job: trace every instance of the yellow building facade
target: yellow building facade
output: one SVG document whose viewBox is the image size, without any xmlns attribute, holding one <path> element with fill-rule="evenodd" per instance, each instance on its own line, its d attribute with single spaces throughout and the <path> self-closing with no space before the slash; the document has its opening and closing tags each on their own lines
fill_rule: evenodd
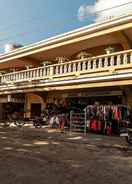
<svg viewBox="0 0 132 184">
<path fill-rule="evenodd" d="M 9 104 L 23 104 L 24 114 L 25 117 L 30 118 L 35 112 L 39 114 L 46 108 L 47 103 L 55 103 L 53 104 L 64 103 L 67 101 L 82 101 L 85 105 L 94 103 L 97 101 L 101 103 L 121 103 L 126 104 L 132 107 L 132 15 L 119 17 L 102 23 L 98 23 L 91 25 L 60 35 L 42 41 L 28 46 L 13 50 L 0 56 L 0 69 L 1 73 L 0 80 L 0 92 L 1 104 L 7 104 L 7 109 L 4 109 L 2 112 L 9 109 Z M 13 110 L 16 110 L 15 106 Z"/>
</svg>

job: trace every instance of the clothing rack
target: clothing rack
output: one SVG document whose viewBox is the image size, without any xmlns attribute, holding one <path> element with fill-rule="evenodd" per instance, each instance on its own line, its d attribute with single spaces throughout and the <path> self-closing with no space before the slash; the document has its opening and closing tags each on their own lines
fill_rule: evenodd
<svg viewBox="0 0 132 184">
<path fill-rule="evenodd" d="M 118 133 L 120 129 L 120 126 L 122 122 L 128 122 L 127 118 L 130 113 L 130 110 L 128 106 L 120 104 L 116 105 L 88 105 L 81 113 L 77 113 L 72 111 L 70 113 L 70 131 L 77 132 L 84 132 L 86 135 L 87 130 L 91 129 L 90 128 L 91 122 L 93 121 L 92 129 L 97 128 L 98 128 L 96 132 L 102 133 L 104 134 L 111 135 L 114 131 L 114 133 Z M 96 128 L 95 127 L 96 123 L 97 124 Z"/>
<path fill-rule="evenodd" d="M 80 113 L 76 113 L 71 111 L 70 114 L 70 132 L 86 132 L 85 125 L 86 124 L 85 121 L 86 123 L 85 117 L 85 113 L 84 112 Z"/>
<path fill-rule="evenodd" d="M 102 111 L 104 118 L 105 121 L 105 115 L 106 111 L 111 110 L 121 110 L 121 108 L 125 108 L 126 109 L 128 114 L 130 113 L 130 108 L 129 110 L 128 106 L 119 104 L 120 105 L 89 105 L 84 109 L 86 113 L 90 110 L 88 109 L 96 109 L 98 111 L 99 109 L 101 113 Z"/>
<path fill-rule="evenodd" d="M 102 133 L 107 133 L 105 132 L 109 129 L 110 134 L 112 134 L 112 131 L 115 129 L 117 130 L 115 131 L 119 131 L 120 127 L 120 122 L 124 121 L 128 121 L 128 117 L 130 114 L 130 109 L 125 105 L 119 104 L 117 105 L 89 105 L 85 108 L 86 118 L 86 126 L 90 127 L 93 131 L 95 129 L 97 131 L 102 131 Z M 114 128 L 115 126 L 116 128 Z"/>
</svg>

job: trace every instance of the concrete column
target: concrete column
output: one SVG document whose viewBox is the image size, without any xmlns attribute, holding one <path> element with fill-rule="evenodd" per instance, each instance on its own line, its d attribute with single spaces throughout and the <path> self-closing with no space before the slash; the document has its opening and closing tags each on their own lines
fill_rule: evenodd
<svg viewBox="0 0 132 184">
<path fill-rule="evenodd" d="M 30 118 L 31 114 L 31 108 L 30 103 L 30 99 L 28 94 L 26 94 L 25 97 L 25 105 L 24 103 L 25 108 L 24 106 L 25 112 L 24 117 L 26 118 Z"/>
<path fill-rule="evenodd" d="M 3 113 L 3 105 L 4 104 L 0 103 L 0 119 L 4 118 L 2 117 Z"/>
<path fill-rule="evenodd" d="M 132 110 L 132 89 L 130 88 L 125 90 L 127 102 L 127 104 Z"/>
</svg>

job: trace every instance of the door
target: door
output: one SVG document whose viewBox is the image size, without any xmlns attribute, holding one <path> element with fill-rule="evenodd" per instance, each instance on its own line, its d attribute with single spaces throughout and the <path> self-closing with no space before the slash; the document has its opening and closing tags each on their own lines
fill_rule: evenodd
<svg viewBox="0 0 132 184">
<path fill-rule="evenodd" d="M 41 104 L 37 103 L 32 103 L 31 106 L 31 117 L 34 117 L 39 116 L 40 118 L 41 114 Z"/>
</svg>

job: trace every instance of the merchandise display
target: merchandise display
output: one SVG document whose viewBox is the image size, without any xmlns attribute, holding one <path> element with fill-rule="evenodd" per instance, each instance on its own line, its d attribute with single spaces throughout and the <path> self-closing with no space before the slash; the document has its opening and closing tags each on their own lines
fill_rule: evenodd
<svg viewBox="0 0 132 184">
<path fill-rule="evenodd" d="M 119 133 L 121 127 L 125 122 L 127 123 L 130 119 L 130 111 L 128 107 L 124 105 L 90 105 L 85 108 L 86 113 L 87 125 L 91 131 L 103 133 L 108 135 L 112 135 L 112 133 Z"/>
</svg>

